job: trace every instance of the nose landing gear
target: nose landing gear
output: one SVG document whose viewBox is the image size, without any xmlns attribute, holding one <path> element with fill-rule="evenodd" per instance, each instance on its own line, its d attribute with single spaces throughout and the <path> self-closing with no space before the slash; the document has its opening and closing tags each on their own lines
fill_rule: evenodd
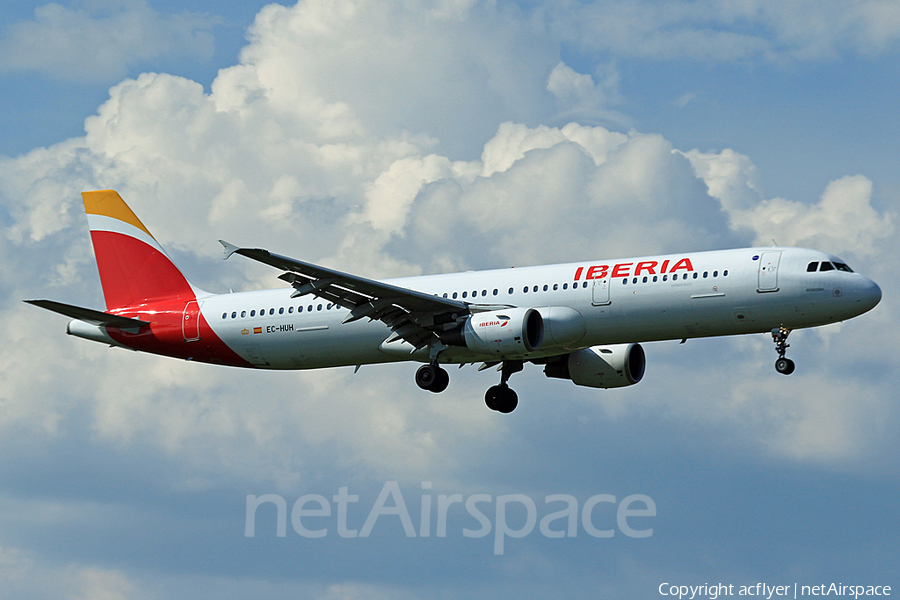
<svg viewBox="0 0 900 600">
<path fill-rule="evenodd" d="M 776 350 L 779 356 L 775 363 L 775 367 L 776 371 L 782 374 L 787 375 L 791 374 L 795 369 L 795 362 L 785 357 L 786 350 L 789 346 L 786 342 L 790 330 L 784 327 L 780 327 L 772 330 L 772 336 L 776 346 Z"/>
</svg>

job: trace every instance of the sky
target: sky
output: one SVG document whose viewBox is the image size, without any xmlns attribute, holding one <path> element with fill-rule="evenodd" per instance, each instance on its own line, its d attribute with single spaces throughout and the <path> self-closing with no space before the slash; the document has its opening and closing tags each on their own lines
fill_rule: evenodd
<svg viewBox="0 0 900 600">
<path fill-rule="evenodd" d="M 309 0 L 292 5 L 194 0 L 61 0 L 0 6 L 0 590 L 0 599 L 311 598 L 653 598 L 673 585 L 891 585 L 897 593 L 900 422 L 897 277 L 900 131 L 900 3 L 890 0 L 508 2 Z M 220 238 L 373 278 L 771 244 L 811 247 L 835 254 L 880 284 L 885 297 L 876 309 L 852 321 L 790 334 L 793 376 L 774 372 L 775 348 L 767 335 L 646 344 L 647 374 L 636 387 L 590 390 L 547 378 L 534 365 L 510 379 L 521 403 L 510 416 L 486 410 L 482 394 L 500 375 L 453 368 L 448 391 L 427 395 L 414 386 L 414 364 L 298 372 L 264 372 L 194 364 L 110 348 L 65 336 L 65 319 L 20 302 L 33 297 L 104 308 L 79 192 L 107 188 L 118 190 L 195 286 L 214 292 L 275 288 L 277 272 L 251 261 L 221 260 Z M 438 505 L 458 497 L 448 508 L 441 536 Z M 284 536 L 279 534 L 277 501 L 285 502 Z"/>
</svg>

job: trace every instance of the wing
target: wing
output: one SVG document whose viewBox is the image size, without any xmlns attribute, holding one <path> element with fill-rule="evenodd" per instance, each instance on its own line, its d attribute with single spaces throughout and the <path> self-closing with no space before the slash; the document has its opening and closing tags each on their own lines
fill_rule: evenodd
<svg viewBox="0 0 900 600">
<path fill-rule="evenodd" d="M 225 249 L 225 259 L 236 253 L 285 271 L 279 278 L 291 284 L 295 289 L 291 297 L 297 297 L 310 294 L 350 309 L 350 313 L 342 322 L 347 323 L 364 318 L 382 321 L 390 327 L 393 333 L 385 342 L 389 343 L 402 339 L 419 349 L 439 342 L 439 332 L 456 326 L 459 320 L 469 315 L 474 309 L 470 304 L 349 274 L 271 253 L 263 249 L 241 248 L 220 240 Z"/>
<path fill-rule="evenodd" d="M 100 326 L 116 326 L 122 328 L 138 328 L 144 325 L 149 325 L 149 322 L 111 314 L 95 310 L 62 303 L 54 301 L 40 299 L 38 300 L 24 300 L 24 302 L 85 322 Z"/>
</svg>

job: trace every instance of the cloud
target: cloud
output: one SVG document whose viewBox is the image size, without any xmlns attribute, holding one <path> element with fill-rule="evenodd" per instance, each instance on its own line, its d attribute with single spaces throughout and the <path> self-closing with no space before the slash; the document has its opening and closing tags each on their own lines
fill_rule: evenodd
<svg viewBox="0 0 900 600">
<path fill-rule="evenodd" d="M 80 8 L 70 8 L 54 2 L 35 8 L 34 20 L 22 21 L 8 25 L 0 42 L 0 71 L 35 71 L 54 78 L 66 80 L 114 81 L 126 75 L 129 68 L 152 59 L 187 56 L 201 60 L 209 59 L 213 51 L 213 39 L 211 30 L 217 19 L 197 14 L 162 15 L 154 10 L 147 0 L 116 0 L 102 3 L 86 3 Z"/>
<path fill-rule="evenodd" d="M 560 111 L 555 118 L 561 120 L 577 120 L 582 123 L 610 122 L 621 126 L 630 124 L 630 119 L 610 109 L 611 105 L 620 104 L 623 100 L 618 90 L 619 76 L 614 65 L 608 65 L 602 74 L 600 82 L 596 83 L 590 75 L 578 73 L 561 61 L 552 71 L 548 80 L 547 89 L 556 98 Z"/>
<path fill-rule="evenodd" d="M 399 4 L 301 2 L 292 8 L 271 4 L 261 11 L 250 31 L 250 43 L 241 54 L 241 62 L 253 72 L 253 87 L 265 95 L 275 109 L 291 113 L 314 110 L 355 119 L 353 132 L 383 137 L 406 131 L 429 134 L 453 155 L 474 150 L 472 140 L 484 140 L 502 120 L 528 121 L 536 118 L 551 102 L 545 89 L 547 76 L 559 62 L 558 45 L 544 35 L 539 26 L 523 19 L 514 6 L 476 3 L 426 3 L 415 0 Z M 338 138 L 351 131 L 340 127 L 326 132 Z M 334 127 L 327 114 L 321 126 Z"/>
<path fill-rule="evenodd" d="M 603 2 L 546 9 L 551 16 L 549 21 L 561 37 L 589 49 L 613 52 L 618 56 L 658 60 L 691 60 L 709 62 L 750 61 L 803 61 L 834 57 L 846 51 L 868 56 L 895 51 L 900 37 L 900 10 L 895 3 L 880 0 L 855 2 L 800 0 L 775 3 L 757 0 L 736 3 L 723 0 L 708 2 L 681 0 L 627 2 L 614 0 Z"/>
<path fill-rule="evenodd" d="M 137 597 L 146 597 L 144 590 L 137 590 L 135 585 L 121 571 L 104 569 L 99 567 L 74 564 L 59 566 L 18 548 L 7 546 L 0 546 L 0 581 L 3 585 L 3 590 L 0 594 L 3 598 L 26 597 L 38 599 L 65 598 L 73 600 L 124 600 Z"/>
<path fill-rule="evenodd" d="M 765 199 L 759 187 L 757 170 L 747 157 L 728 150 L 718 153 L 704 153 L 695 150 L 684 153 L 707 184 L 710 193 L 720 201 L 729 214 L 732 228 L 754 232 L 756 245 L 766 245 L 775 240 L 781 245 L 817 248 L 838 254 L 848 252 L 857 257 L 868 257 L 880 251 L 881 242 L 894 234 L 893 214 L 881 214 L 872 207 L 872 181 L 862 175 L 846 176 L 829 183 L 818 204 L 811 206 L 782 198 Z"/>
</svg>

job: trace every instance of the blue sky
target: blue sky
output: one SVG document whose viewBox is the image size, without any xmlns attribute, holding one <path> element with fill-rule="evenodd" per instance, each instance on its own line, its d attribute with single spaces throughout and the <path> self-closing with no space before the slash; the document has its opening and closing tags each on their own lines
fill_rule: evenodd
<svg viewBox="0 0 900 600">
<path fill-rule="evenodd" d="M 311 0 L 297 4 L 88 0 L 0 7 L 0 228 L 0 598 L 337 598 L 656 597 L 661 583 L 900 585 L 896 575 L 900 413 L 896 405 L 898 204 L 900 7 L 894 2 L 455 2 L 380 4 Z M 507 418 L 485 410 L 481 396 L 497 375 L 468 368 L 452 372 L 448 391 L 424 398 L 413 382 L 413 365 L 287 373 L 230 370 L 113 350 L 64 336 L 65 321 L 20 303 L 35 296 L 103 307 L 78 192 L 109 187 L 118 189 L 194 284 L 212 291 L 272 288 L 276 274 L 249 261 L 221 261 L 220 237 L 373 277 L 777 243 L 814 247 L 837 254 L 882 285 L 885 300 L 872 312 L 847 323 L 791 334 L 791 355 L 799 367 L 789 379 L 773 372 L 774 352 L 768 336 L 647 344 L 648 374 L 637 387 L 591 391 L 545 378 L 537 367 L 513 376 L 521 407 Z M 395 480 L 417 525 L 422 495 L 528 496 L 544 517 L 546 496 L 649 496 L 658 514 L 633 520 L 654 529 L 650 538 L 576 536 L 507 538 L 503 555 L 494 554 L 494 536 L 465 538 L 479 523 L 458 504 L 448 512 L 448 537 L 406 538 L 398 516 L 383 516 L 369 538 L 343 539 L 325 517 L 326 538 L 276 537 L 273 509 L 260 509 L 255 537 L 244 536 L 246 496 L 279 495 L 290 505 L 304 494 L 333 498 L 343 486 L 361 498 L 348 523 L 359 530 L 382 488 Z M 616 524 L 613 505 L 601 504 L 594 513 L 597 524 Z M 512 505 L 508 522 L 522 525 L 526 508 Z"/>
</svg>

